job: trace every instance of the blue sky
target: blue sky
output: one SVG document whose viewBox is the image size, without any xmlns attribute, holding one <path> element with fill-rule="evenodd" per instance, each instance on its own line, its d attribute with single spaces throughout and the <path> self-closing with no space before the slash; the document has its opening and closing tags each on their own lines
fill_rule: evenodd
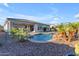
<svg viewBox="0 0 79 59">
<path fill-rule="evenodd" d="M 62 23 L 69 22 L 79 21 L 79 4 L 75 3 L 76 4 L 70 3 L 56 3 L 58 4 L 54 3 L 48 3 L 50 4 L 46 3 L 35 3 L 37 4 L 31 3 L 0 3 L 0 24 L 3 25 L 7 17 L 15 18 L 19 18 L 24 19 L 33 20 L 39 22 L 50 24 Z"/>
</svg>

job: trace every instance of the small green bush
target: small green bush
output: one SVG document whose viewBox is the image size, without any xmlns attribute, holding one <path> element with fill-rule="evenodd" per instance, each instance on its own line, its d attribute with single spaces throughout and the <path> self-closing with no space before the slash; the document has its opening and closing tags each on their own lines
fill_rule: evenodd
<svg viewBox="0 0 79 59">
<path fill-rule="evenodd" d="M 12 37 L 17 39 L 22 42 L 26 40 L 28 36 L 28 34 L 27 30 L 26 30 L 23 28 L 13 28 L 11 31 L 11 35 Z"/>
</svg>

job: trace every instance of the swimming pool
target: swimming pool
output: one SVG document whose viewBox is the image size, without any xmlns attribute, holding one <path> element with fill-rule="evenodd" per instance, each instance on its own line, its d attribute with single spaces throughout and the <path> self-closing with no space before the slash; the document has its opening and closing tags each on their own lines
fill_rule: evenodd
<svg viewBox="0 0 79 59">
<path fill-rule="evenodd" d="M 52 38 L 52 34 L 37 34 L 33 36 L 30 38 L 30 41 L 37 42 L 41 42 L 39 43 L 45 42 L 49 42 Z"/>
</svg>

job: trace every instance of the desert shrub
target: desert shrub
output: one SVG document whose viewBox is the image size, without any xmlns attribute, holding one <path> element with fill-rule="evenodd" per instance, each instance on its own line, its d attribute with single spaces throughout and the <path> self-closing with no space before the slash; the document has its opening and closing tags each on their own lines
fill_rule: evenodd
<svg viewBox="0 0 79 59">
<path fill-rule="evenodd" d="M 75 46 L 75 54 L 79 56 L 79 43 L 76 43 Z"/>
<path fill-rule="evenodd" d="M 16 28 L 12 28 L 12 30 L 10 31 L 12 38 L 16 38 L 16 34 L 18 31 L 18 29 Z"/>
<path fill-rule="evenodd" d="M 12 37 L 17 39 L 18 40 L 22 42 L 26 40 L 28 38 L 28 34 L 27 30 L 26 30 L 23 28 L 13 28 L 11 31 L 11 35 Z"/>
</svg>

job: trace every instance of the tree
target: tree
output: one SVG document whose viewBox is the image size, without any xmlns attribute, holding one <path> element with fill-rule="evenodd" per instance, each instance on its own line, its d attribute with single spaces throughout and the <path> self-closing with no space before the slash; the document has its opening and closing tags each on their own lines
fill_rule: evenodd
<svg viewBox="0 0 79 59">
<path fill-rule="evenodd" d="M 61 37 L 64 38 L 61 40 L 66 41 L 67 39 L 67 37 L 65 29 L 67 28 L 65 26 L 62 22 L 61 24 L 57 26 L 57 28 L 58 36 L 57 36 L 60 41 Z"/>
<path fill-rule="evenodd" d="M 76 37 L 77 39 L 78 35 L 79 29 L 78 31 L 79 26 L 79 22 L 74 22 L 72 23 L 64 23 L 66 24 L 61 23 L 61 24 L 57 26 L 57 30 L 59 34 L 61 34 L 63 39 L 67 42 L 69 42 L 74 38 L 72 37 Z M 59 36 L 59 35 L 58 34 L 58 36 Z M 60 40 L 60 37 L 59 38 Z"/>
</svg>

